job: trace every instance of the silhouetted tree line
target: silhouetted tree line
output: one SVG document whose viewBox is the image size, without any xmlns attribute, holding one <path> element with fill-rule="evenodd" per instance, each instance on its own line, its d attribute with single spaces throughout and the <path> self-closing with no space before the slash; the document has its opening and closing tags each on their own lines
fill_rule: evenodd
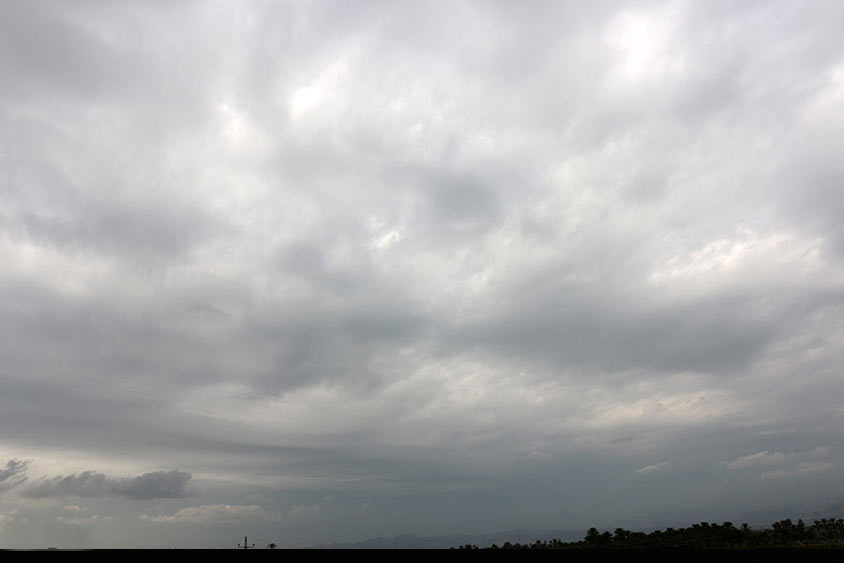
<svg viewBox="0 0 844 563">
<path fill-rule="evenodd" d="M 720 524 L 703 522 L 684 528 L 659 530 L 648 533 L 628 531 L 618 527 L 612 534 L 608 531 L 601 532 L 594 527 L 589 529 L 583 540 L 575 542 L 565 542 L 555 539 L 525 544 L 507 542 L 500 546 L 493 544 L 485 549 L 723 549 L 801 547 L 844 547 L 844 519 L 820 519 L 807 526 L 802 519 L 794 523 L 789 518 L 774 523 L 770 528 L 756 529 L 749 527 L 746 523 L 736 528 L 730 521 Z M 477 545 L 467 544 L 457 549 L 480 549 Z"/>
</svg>

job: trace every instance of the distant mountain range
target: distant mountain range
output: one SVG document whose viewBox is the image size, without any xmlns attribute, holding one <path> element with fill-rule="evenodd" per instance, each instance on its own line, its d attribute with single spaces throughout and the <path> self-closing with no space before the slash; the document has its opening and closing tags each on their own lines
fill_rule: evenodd
<svg viewBox="0 0 844 563">
<path fill-rule="evenodd" d="M 803 519 L 807 523 L 826 518 L 844 518 L 844 499 L 837 499 L 832 501 L 802 503 L 763 509 L 745 515 L 743 522 L 747 522 L 752 525 L 769 525 L 774 522 L 788 518 L 795 522 L 799 519 Z"/>
<path fill-rule="evenodd" d="M 689 510 L 657 513 L 646 516 L 622 519 L 603 526 L 596 526 L 602 531 L 612 531 L 617 527 L 638 531 L 651 531 L 670 527 L 679 528 L 702 522 L 713 522 L 722 523 L 728 520 L 737 526 L 745 522 L 752 527 L 767 527 L 780 520 L 789 519 L 795 522 L 802 518 L 806 523 L 825 518 L 844 518 L 844 499 L 837 498 L 763 507 L 751 510 L 741 510 L 734 508 L 708 507 L 689 517 Z"/>
<path fill-rule="evenodd" d="M 828 500 L 764 508 L 745 513 L 734 509 L 721 510 L 712 508 L 702 511 L 699 517 L 689 519 L 688 513 L 663 513 L 641 518 L 620 520 L 610 525 L 596 526 L 602 531 L 612 531 L 618 527 L 636 531 L 651 531 L 657 529 L 687 527 L 694 523 L 731 521 L 737 526 L 744 522 L 756 527 L 767 527 L 775 522 L 788 518 L 795 522 L 802 518 L 806 523 L 825 518 L 844 518 L 844 499 Z M 378 537 L 358 542 L 317 545 L 313 549 L 445 549 L 470 544 L 480 547 L 487 547 L 494 543 L 500 546 L 506 542 L 528 544 L 540 540 L 558 539 L 566 542 L 583 540 L 587 529 L 566 530 L 532 529 L 518 529 L 477 535 L 459 534 L 431 536 L 403 535 L 391 537 Z"/>
<path fill-rule="evenodd" d="M 517 543 L 532 543 L 538 540 L 549 540 L 555 538 L 565 541 L 576 541 L 584 538 L 585 530 L 512 530 L 478 535 L 457 534 L 451 535 L 429 536 L 403 535 L 391 537 L 378 537 L 359 542 L 349 543 L 337 543 L 315 546 L 314 549 L 446 549 L 468 544 L 472 544 L 481 547 L 488 547 L 495 542 L 499 546 L 506 542 Z"/>
</svg>

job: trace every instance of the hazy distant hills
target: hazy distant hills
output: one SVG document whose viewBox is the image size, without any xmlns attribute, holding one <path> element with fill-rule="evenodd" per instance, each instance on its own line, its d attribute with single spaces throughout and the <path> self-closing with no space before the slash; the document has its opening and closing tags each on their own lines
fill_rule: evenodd
<svg viewBox="0 0 844 563">
<path fill-rule="evenodd" d="M 777 521 L 788 518 L 795 522 L 802 518 L 806 523 L 825 518 L 844 518 L 844 499 L 829 500 L 764 508 L 750 512 L 738 513 L 734 510 L 722 510 L 711 508 L 700 513 L 699 517 L 689 519 L 688 514 L 662 513 L 645 518 L 619 521 L 610 525 L 596 526 L 602 531 L 612 531 L 617 527 L 639 531 L 649 531 L 671 527 L 678 528 L 701 522 L 716 522 L 731 521 L 736 525 L 747 523 L 754 527 L 766 527 Z M 337 543 L 315 546 L 315 549 L 445 549 L 470 544 L 480 547 L 487 547 L 494 543 L 500 546 L 505 542 L 527 544 L 540 540 L 558 539 L 564 541 L 578 541 L 584 538 L 586 530 L 542 530 L 520 529 L 476 535 L 460 534 L 432 536 L 403 535 L 391 537 L 379 537 L 352 543 Z"/>
<path fill-rule="evenodd" d="M 649 531 L 671 527 L 678 528 L 701 522 L 721 522 L 729 521 L 736 525 L 746 523 L 753 527 L 766 527 L 780 520 L 789 519 L 795 522 L 802 518 L 806 523 L 825 518 L 844 518 L 844 499 L 833 498 L 806 502 L 757 508 L 753 510 L 739 510 L 734 508 L 714 507 L 701 508 L 690 517 L 688 511 L 662 512 L 640 517 L 628 518 L 597 526 L 602 531 L 606 530 L 611 532 L 617 527 L 640 531 Z"/>
<path fill-rule="evenodd" d="M 769 525 L 774 522 L 788 518 L 796 522 L 799 518 L 808 523 L 825 518 L 844 518 L 844 499 L 837 499 L 823 503 L 814 502 L 794 504 L 785 506 L 763 509 L 746 514 L 742 522 L 747 522 L 752 525 Z"/>
<path fill-rule="evenodd" d="M 353 543 L 338 543 L 316 546 L 317 549 L 445 549 L 467 544 L 473 544 L 483 548 L 495 543 L 501 545 L 506 542 L 517 543 L 532 543 L 538 540 L 547 540 L 555 538 L 565 541 L 576 541 L 583 538 L 586 530 L 512 530 L 506 531 L 476 535 L 459 534 L 421 537 L 414 535 L 403 535 L 392 537 L 379 537 Z"/>
</svg>

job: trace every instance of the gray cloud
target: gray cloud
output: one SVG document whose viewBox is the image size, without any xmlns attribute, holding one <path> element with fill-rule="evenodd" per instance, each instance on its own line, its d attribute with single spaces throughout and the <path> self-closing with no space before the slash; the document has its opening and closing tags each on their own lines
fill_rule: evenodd
<svg viewBox="0 0 844 563">
<path fill-rule="evenodd" d="M 790 457 L 780 452 L 769 452 L 766 450 L 755 454 L 751 454 L 735 459 L 727 465 L 727 469 L 742 469 L 763 466 L 775 466 L 785 464 Z"/>
<path fill-rule="evenodd" d="M 15 487 L 19 485 L 27 479 L 25 474 L 28 466 L 28 462 L 13 459 L 8 461 L 7 462 L 4 470 L 0 470 L 0 491 L 4 491 Z"/>
<path fill-rule="evenodd" d="M 281 4 L 5 3 L 0 8 L 0 304 L 0 446 L 6 457 L 44 462 L 53 475 L 38 479 L 19 461 L 0 471 L 0 488 L 17 487 L 0 540 L 60 537 L 77 546 L 208 544 L 240 517 L 301 545 L 378 535 L 601 524 L 623 512 L 692 514 L 704 504 L 743 508 L 843 494 L 839 482 L 844 310 L 839 148 L 844 140 L 843 7 L 823 2 L 687 3 L 660 0 L 641 3 L 465 2 L 457 6 L 374 2 Z M 89 517 L 70 520 L 33 497 L 85 496 Z M 128 477 L 115 477 L 132 465 L 189 469 Z M 203 505 L 190 507 L 182 500 L 195 480 L 203 491 Z M 280 532 L 266 515 L 296 514 Z M 193 522 L 173 535 L 157 521 Z M 807 444 L 829 444 L 826 454 L 810 453 Z"/>
<path fill-rule="evenodd" d="M 254 520 L 272 520 L 277 518 L 261 506 L 255 505 L 202 505 L 182 509 L 171 515 L 152 516 L 145 514 L 141 515 L 141 519 L 154 522 L 164 523 L 220 524 Z"/>
<path fill-rule="evenodd" d="M 182 471 L 172 470 L 146 473 L 136 477 L 118 478 L 111 478 L 99 472 L 87 471 L 77 474 L 38 479 L 20 493 L 29 498 L 96 497 L 102 497 L 114 495 L 136 500 L 151 499 L 183 498 L 190 495 L 189 484 L 192 474 Z"/>
</svg>

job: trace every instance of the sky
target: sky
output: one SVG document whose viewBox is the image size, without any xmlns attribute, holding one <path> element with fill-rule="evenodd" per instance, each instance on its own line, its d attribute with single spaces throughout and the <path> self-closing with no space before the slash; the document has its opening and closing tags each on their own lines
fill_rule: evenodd
<svg viewBox="0 0 844 563">
<path fill-rule="evenodd" d="M 246 535 L 287 548 L 402 534 L 480 533 L 515 528 L 583 529 L 622 520 L 642 525 L 669 513 L 681 524 L 704 514 L 720 521 L 761 507 L 844 498 L 844 131 L 844 3 L 833 1 L 458 1 L 6 1 L 0 11 L 0 547 L 232 547 Z"/>
</svg>

